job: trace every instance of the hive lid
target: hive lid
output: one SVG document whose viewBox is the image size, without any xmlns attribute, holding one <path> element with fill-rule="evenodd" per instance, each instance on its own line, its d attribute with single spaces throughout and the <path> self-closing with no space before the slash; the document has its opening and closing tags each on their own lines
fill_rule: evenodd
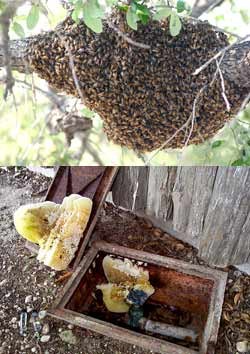
<svg viewBox="0 0 250 354">
<path fill-rule="evenodd" d="M 91 215 L 89 221 L 79 244 L 75 257 L 69 266 L 69 270 L 75 269 L 81 260 L 87 246 L 101 210 L 102 205 L 105 200 L 107 194 L 111 188 L 114 179 L 118 170 L 118 167 L 85 167 L 59 167 L 46 195 L 45 200 L 60 203 L 63 201 L 64 197 L 74 193 L 92 199 L 93 205 Z M 35 245 L 27 240 L 26 245 L 27 248 L 36 253 L 38 252 L 38 246 Z"/>
</svg>

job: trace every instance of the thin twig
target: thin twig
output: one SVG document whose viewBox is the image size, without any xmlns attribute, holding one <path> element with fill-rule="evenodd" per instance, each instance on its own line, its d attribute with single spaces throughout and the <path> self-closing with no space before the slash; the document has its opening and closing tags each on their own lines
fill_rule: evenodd
<svg viewBox="0 0 250 354">
<path fill-rule="evenodd" d="M 218 71 L 220 76 L 222 91 L 222 96 L 226 104 L 227 110 L 229 113 L 231 109 L 231 106 L 228 99 L 226 95 L 225 88 L 225 84 L 223 75 L 218 62 L 216 58 L 216 63 Z"/>
<path fill-rule="evenodd" d="M 146 163 L 146 166 L 149 166 L 150 163 L 153 158 L 163 149 L 176 137 L 179 133 L 187 127 L 190 122 L 192 118 L 192 115 L 190 115 L 190 116 L 186 122 L 179 128 L 176 131 L 172 136 L 157 149 L 149 158 Z"/>
<path fill-rule="evenodd" d="M 214 86 L 213 85 L 216 79 L 218 74 L 219 74 L 219 69 L 223 59 L 224 59 L 225 53 L 223 53 L 220 58 L 218 64 L 218 65 L 215 72 L 212 80 L 210 84 L 210 86 Z"/>
<path fill-rule="evenodd" d="M 242 103 L 241 107 L 240 108 L 238 113 L 239 113 L 245 109 L 250 100 L 250 91 Z"/>
<path fill-rule="evenodd" d="M 172 141 L 179 133 L 189 126 L 190 121 L 191 122 L 191 126 L 188 137 L 185 143 L 185 147 L 187 145 L 191 137 L 194 127 L 195 120 L 196 116 L 196 107 L 199 99 L 202 94 L 207 87 L 207 84 L 200 89 L 194 100 L 192 111 L 192 112 L 187 120 L 181 127 L 177 129 L 175 133 L 165 142 L 150 156 L 146 163 L 147 167 L 148 166 L 154 157 Z"/>
<path fill-rule="evenodd" d="M 142 49 L 151 49 L 151 47 L 150 46 L 143 43 L 132 40 L 129 36 L 120 30 L 114 25 L 109 21 L 107 19 L 108 26 L 114 30 L 117 34 L 130 44 L 134 46 L 138 47 Z"/>
<path fill-rule="evenodd" d="M 83 104 L 84 100 L 84 99 L 79 82 L 76 72 L 74 61 L 74 59 L 70 48 L 68 44 L 64 39 L 63 37 L 59 35 L 68 53 L 69 57 L 69 63 L 72 73 L 73 78 L 78 94 L 80 97 L 82 101 Z"/>
<path fill-rule="evenodd" d="M 35 85 L 32 85 L 27 82 L 27 81 L 14 78 L 16 82 L 24 85 L 28 88 L 32 89 L 32 88 L 46 96 L 47 98 L 51 100 L 52 103 L 56 105 L 56 107 L 62 111 L 62 112 L 66 112 L 65 111 L 62 107 L 62 103 L 60 101 L 58 96 L 52 92 L 46 91 Z"/>
<path fill-rule="evenodd" d="M 238 44 L 246 40 L 250 37 L 250 34 L 249 34 L 244 37 L 227 46 L 221 50 L 215 55 L 206 62 L 201 66 L 197 69 L 195 71 L 192 75 L 196 76 L 197 75 L 202 71 L 208 67 L 211 63 L 217 59 L 222 55 L 224 54 L 230 49 L 237 44 Z"/>
<path fill-rule="evenodd" d="M 76 72 L 74 61 L 74 58 L 71 51 L 70 47 L 67 42 L 60 33 L 59 30 L 55 30 L 56 33 L 62 42 L 69 56 L 69 65 L 72 72 L 72 76 L 74 81 L 75 86 L 77 90 L 78 94 L 82 101 L 83 104 L 84 100 L 84 99 L 79 82 Z M 67 2 L 67 1 L 61 1 L 65 3 L 66 6 Z M 52 24 L 50 20 L 49 22 L 52 28 Z"/>
<path fill-rule="evenodd" d="M 88 141 L 86 141 L 86 149 L 94 160 L 95 161 L 96 161 L 99 166 L 103 166 L 104 164 L 100 157 L 98 153 Z"/>
<path fill-rule="evenodd" d="M 186 140 L 184 147 L 186 147 L 188 144 L 190 140 L 191 136 L 193 132 L 195 122 L 196 114 L 196 108 L 198 101 L 200 98 L 202 94 L 207 87 L 207 85 L 204 85 L 200 90 L 197 95 L 195 99 L 193 104 L 192 115 L 191 126 L 188 137 Z"/>
</svg>

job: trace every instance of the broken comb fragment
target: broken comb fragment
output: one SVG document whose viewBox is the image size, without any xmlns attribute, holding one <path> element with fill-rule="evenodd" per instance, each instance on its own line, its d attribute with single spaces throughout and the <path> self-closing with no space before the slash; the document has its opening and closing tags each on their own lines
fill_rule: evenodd
<svg viewBox="0 0 250 354">
<path fill-rule="evenodd" d="M 72 195 L 64 198 L 62 204 L 58 204 L 50 202 L 46 202 L 22 206 L 14 213 L 14 223 L 17 230 L 20 235 L 31 242 L 39 244 L 40 247 L 37 259 L 46 265 L 56 270 L 65 270 L 69 265 L 73 259 L 81 238 L 86 227 L 92 210 L 92 200 L 73 193 Z"/>
</svg>

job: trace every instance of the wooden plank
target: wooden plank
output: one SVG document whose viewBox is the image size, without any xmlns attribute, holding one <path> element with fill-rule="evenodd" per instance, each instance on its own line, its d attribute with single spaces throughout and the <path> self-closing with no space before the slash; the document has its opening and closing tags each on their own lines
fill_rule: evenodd
<svg viewBox="0 0 250 354">
<path fill-rule="evenodd" d="M 144 211 L 147 204 L 148 180 L 148 167 L 120 167 L 117 177 L 112 188 L 113 196 L 114 203 L 126 209 L 136 211 Z"/>
<path fill-rule="evenodd" d="M 155 352 L 163 354 L 198 354 L 198 352 L 175 344 L 170 343 L 160 339 L 138 333 L 134 331 L 119 327 L 110 323 L 107 326 L 107 323 L 103 321 L 81 314 L 75 312 L 70 310 L 60 309 L 56 309 L 49 311 L 50 315 L 58 319 L 66 321 L 76 326 L 88 329 L 109 337 L 116 340 L 121 340 L 125 342 L 133 345 L 137 345 L 146 349 L 149 349 Z"/>
<path fill-rule="evenodd" d="M 221 271 L 203 266 L 193 264 L 180 260 L 143 251 L 141 251 L 102 241 L 96 241 L 92 243 L 92 247 L 105 252 L 119 256 L 120 254 L 124 257 L 135 259 L 144 262 L 149 262 L 156 265 L 175 269 L 186 274 L 199 277 L 205 278 L 213 281 L 223 279 L 223 276 L 227 274 Z"/>
<path fill-rule="evenodd" d="M 217 172 L 217 167 L 201 167 L 197 168 L 193 167 L 180 167 L 178 170 L 172 196 L 173 196 L 174 211 L 173 216 L 173 229 L 185 236 L 185 242 L 187 242 L 198 248 L 199 248 L 200 236 L 203 230 L 203 226 L 213 189 Z"/>
<path fill-rule="evenodd" d="M 95 194 L 93 202 L 93 206 L 89 222 L 87 228 L 84 233 L 84 237 L 81 240 L 76 256 L 73 266 L 73 270 L 79 264 L 86 250 L 88 244 L 90 240 L 97 221 L 102 208 L 102 206 L 105 200 L 107 195 L 111 188 L 118 171 L 119 167 L 106 167 L 100 183 Z"/>
<path fill-rule="evenodd" d="M 147 172 L 139 167 L 125 167 L 120 170 L 118 179 L 113 187 L 113 199 L 116 204 L 131 210 L 140 215 L 149 218 L 158 226 L 182 240 L 191 244 L 199 249 L 199 255 L 212 265 L 225 266 L 232 264 L 240 264 L 250 262 L 250 240 L 249 236 L 250 230 L 250 195 L 249 180 L 250 170 L 243 167 L 234 168 L 218 167 L 171 167 L 148 167 Z"/>
<path fill-rule="evenodd" d="M 250 170 L 249 168 L 233 167 L 229 168 L 219 168 L 217 174 L 212 194 L 204 224 L 204 228 L 201 235 L 199 255 L 211 264 L 215 264 L 221 266 L 225 266 L 229 264 L 238 264 L 245 263 L 250 260 Z"/>
<path fill-rule="evenodd" d="M 172 193 L 176 177 L 177 168 L 161 167 L 150 167 L 148 175 L 148 189 L 146 205 L 146 214 L 152 217 L 154 217 L 165 221 L 172 217 L 173 209 Z"/>
<path fill-rule="evenodd" d="M 56 299 L 54 303 L 52 308 L 61 308 L 65 306 L 68 302 L 71 296 L 72 296 L 78 285 L 78 282 L 79 274 L 82 273 L 86 272 L 95 258 L 98 252 L 98 250 L 94 248 L 91 248 L 87 254 L 81 262 L 74 271 L 66 284 L 63 289 L 60 295 Z"/>
</svg>

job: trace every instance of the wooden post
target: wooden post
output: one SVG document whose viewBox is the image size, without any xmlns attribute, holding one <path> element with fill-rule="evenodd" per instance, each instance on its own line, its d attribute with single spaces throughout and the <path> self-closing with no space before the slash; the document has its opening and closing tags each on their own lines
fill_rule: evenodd
<svg viewBox="0 0 250 354">
<path fill-rule="evenodd" d="M 211 265 L 223 266 L 246 263 L 250 261 L 250 170 L 243 167 L 177 167 L 126 167 L 121 168 L 113 187 L 113 199 L 115 204 L 155 220 L 156 224 L 164 226 L 180 239 L 191 244 L 199 249 L 199 255 Z"/>
</svg>

